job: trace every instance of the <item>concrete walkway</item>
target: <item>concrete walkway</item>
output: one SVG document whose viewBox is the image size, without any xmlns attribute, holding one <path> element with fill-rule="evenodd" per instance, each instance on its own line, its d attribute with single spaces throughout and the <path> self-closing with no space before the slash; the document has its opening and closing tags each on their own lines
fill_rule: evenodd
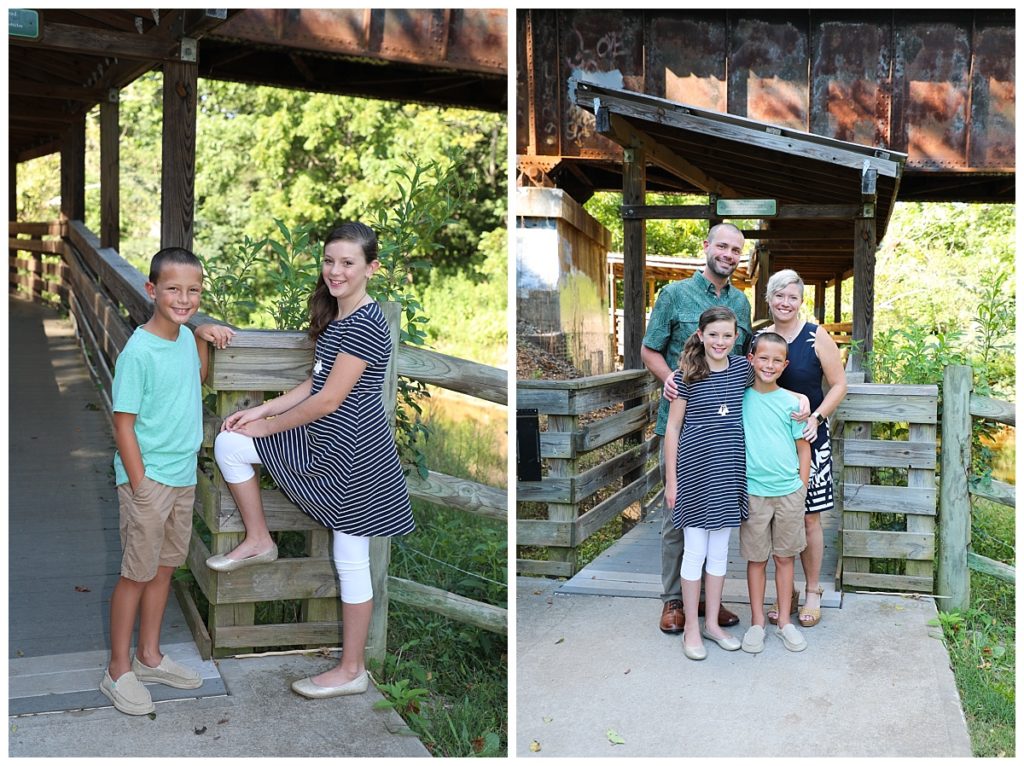
<svg viewBox="0 0 1024 766">
<path fill-rule="evenodd" d="M 790 653 L 770 631 L 763 653 L 726 652 L 707 641 L 708 658 L 699 663 L 683 656 L 680 638 L 663 634 L 657 628 L 661 603 L 648 598 L 557 594 L 558 581 L 523 577 L 517 579 L 517 716 L 515 752 L 518 757 L 572 756 L 645 757 L 753 756 L 768 757 L 844 756 L 924 757 L 971 756 L 970 740 L 944 645 L 927 622 L 937 614 L 931 598 L 845 594 L 841 609 L 827 609 L 819 626 L 803 631 L 809 647 L 802 653 Z M 740 638 L 751 616 L 747 604 L 729 603 L 742 620 L 732 631 Z"/>
<path fill-rule="evenodd" d="M 425 756 L 429 754 L 394 712 L 372 710 L 382 696 L 373 685 L 365 696 L 309 701 L 290 692 L 289 681 L 327 669 L 334 662 L 324 657 L 293 656 L 202 661 L 178 605 L 172 596 L 163 622 L 163 651 L 200 671 L 205 681 L 199 690 L 185 691 L 149 684 L 157 709 L 154 718 L 125 716 L 112 708 L 98 689 L 109 653 L 109 598 L 118 577 L 120 561 L 117 502 L 111 463 L 114 446 L 109 423 L 68 322 L 51 310 L 11 297 L 9 301 L 9 697 L 9 756 Z"/>
</svg>

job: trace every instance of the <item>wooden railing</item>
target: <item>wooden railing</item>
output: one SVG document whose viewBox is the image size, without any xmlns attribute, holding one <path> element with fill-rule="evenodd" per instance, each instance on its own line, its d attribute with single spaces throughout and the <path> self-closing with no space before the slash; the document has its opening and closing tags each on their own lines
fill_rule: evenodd
<svg viewBox="0 0 1024 766">
<path fill-rule="evenodd" d="M 61 240 L 65 226 L 60 222 L 46 223 L 11 223 L 9 229 L 9 291 L 30 300 L 59 303 L 67 301 L 66 268 L 61 258 L 64 246 Z"/>
<path fill-rule="evenodd" d="M 285 390 L 305 380 L 312 363 L 312 347 L 304 333 L 273 331 L 239 331 L 228 350 L 212 351 L 207 387 L 216 392 L 216 413 L 206 413 L 197 492 L 196 518 L 209 530 L 211 542 L 209 549 L 198 534 L 193 534 L 187 563 L 210 608 L 205 621 L 186 586 L 175 584 L 187 620 L 203 656 L 231 654 L 260 646 L 337 646 L 341 635 L 337 582 L 330 561 L 330 533 L 296 508 L 278 490 L 265 490 L 263 496 L 269 528 L 273 531 L 297 530 L 305 534 L 307 558 L 282 558 L 270 564 L 217 574 L 205 566 L 206 556 L 231 550 L 241 538 L 243 529 L 231 496 L 217 470 L 211 447 L 222 417 L 239 408 L 260 402 L 265 392 Z M 68 222 L 60 252 L 66 264 L 67 304 L 109 414 L 114 363 L 135 327 L 147 321 L 153 309 L 144 289 L 146 278 L 111 248 L 100 248 L 98 238 L 79 221 Z M 371 569 L 375 598 L 367 656 L 381 658 L 385 652 L 388 600 L 410 604 L 495 633 L 507 635 L 507 610 L 387 574 L 390 551 L 388 538 L 372 538 Z M 394 412 L 398 374 L 507 406 L 505 371 L 418 348 L 397 345 L 397 315 L 387 307 L 396 349 L 389 368 L 385 404 Z M 411 496 L 507 524 L 506 490 L 434 472 L 423 480 L 414 472 L 408 478 Z M 301 599 L 301 623 L 254 625 L 257 602 Z M 192 323 L 209 321 L 200 314 Z"/>
<path fill-rule="evenodd" d="M 843 586 L 932 593 L 935 555 L 937 386 L 892 385 L 848 383 L 848 393 L 833 416 L 833 470 L 842 480 L 836 482 L 842 514 L 842 548 L 841 571 L 836 576 Z M 872 425 L 878 423 L 908 424 L 906 440 L 873 438 Z M 907 473 L 899 486 L 884 486 L 872 481 L 872 472 L 886 469 Z M 872 529 L 879 515 L 904 517 L 903 529 Z M 902 562 L 903 573 L 871 571 L 873 562 Z"/>
<path fill-rule="evenodd" d="M 1015 486 L 996 480 L 984 480 L 972 475 L 971 440 L 973 418 L 980 418 L 1015 427 L 1015 404 L 973 394 L 973 369 L 966 366 L 951 365 L 945 369 L 943 387 L 942 450 L 940 501 L 940 532 L 941 542 L 937 593 L 945 598 L 941 607 L 947 611 L 964 611 L 970 606 L 970 568 L 1010 583 L 1015 583 L 1015 568 L 975 553 L 971 549 L 971 494 L 1015 509 Z"/>
<path fill-rule="evenodd" d="M 570 576 L 576 572 L 576 548 L 595 532 L 661 483 L 659 467 L 644 468 L 649 458 L 657 456 L 658 440 L 654 438 L 633 445 L 623 438 L 642 431 L 656 418 L 658 401 L 652 394 L 661 390 L 648 371 L 632 370 L 563 381 L 523 380 L 517 381 L 517 410 L 536 409 L 539 416 L 546 416 L 547 429 L 540 434 L 540 455 L 548 464 L 547 476 L 538 481 L 517 482 L 517 504 L 516 545 L 546 548 L 547 560 L 518 558 L 517 571 L 521 573 Z M 582 507 L 595 494 L 628 477 L 629 482 L 588 510 Z M 528 514 L 526 503 L 546 505 L 546 519 L 523 518 Z M 612 412 L 624 402 L 628 408 Z"/>
</svg>

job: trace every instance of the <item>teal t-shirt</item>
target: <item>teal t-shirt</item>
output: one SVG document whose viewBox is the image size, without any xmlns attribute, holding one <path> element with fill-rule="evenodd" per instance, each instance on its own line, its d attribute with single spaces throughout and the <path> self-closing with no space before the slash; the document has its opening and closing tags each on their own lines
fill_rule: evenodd
<svg viewBox="0 0 1024 766">
<path fill-rule="evenodd" d="M 751 387 L 744 392 L 742 415 L 746 448 L 746 474 L 749 494 L 761 497 L 780 497 L 797 491 L 803 484 L 799 472 L 799 461 L 795 441 L 803 436 L 804 424 L 791 418 L 790 414 L 799 410 L 799 400 L 788 391 L 781 389 L 762 394 Z"/>
<path fill-rule="evenodd" d="M 117 359 L 113 387 L 113 411 L 136 414 L 135 432 L 141 452 L 146 476 L 165 485 L 175 487 L 191 486 L 196 483 L 197 454 L 202 442 L 202 401 L 199 358 L 193 334 L 187 327 L 181 326 L 176 342 L 163 339 L 140 327 L 136 329 Z M 129 481 L 119 453 L 114 454 L 115 481 L 119 485 Z"/>
<path fill-rule="evenodd" d="M 736 314 L 738 327 L 737 339 L 732 354 L 743 355 L 747 344 L 752 336 L 750 303 L 742 290 L 730 284 L 723 287 L 720 295 L 716 295 L 715 286 L 700 272 L 696 272 L 690 278 L 671 283 L 660 291 L 650 316 L 643 340 L 643 345 L 662 354 L 670 369 L 676 369 L 686 340 L 697 330 L 700 315 L 709 308 L 723 306 L 730 308 Z M 655 433 L 664 436 L 668 417 L 669 402 L 662 397 L 660 402 Z"/>
</svg>

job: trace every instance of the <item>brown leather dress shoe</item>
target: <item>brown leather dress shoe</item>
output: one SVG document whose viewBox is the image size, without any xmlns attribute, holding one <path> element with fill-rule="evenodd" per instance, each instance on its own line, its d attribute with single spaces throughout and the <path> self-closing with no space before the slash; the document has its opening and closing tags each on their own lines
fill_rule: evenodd
<svg viewBox="0 0 1024 766">
<path fill-rule="evenodd" d="M 673 599 L 664 603 L 659 627 L 662 632 L 668 634 L 678 634 L 683 632 L 684 628 L 685 619 L 683 603 L 677 599 Z"/>
<path fill-rule="evenodd" d="M 723 606 L 720 606 L 718 620 L 719 626 L 724 627 L 736 626 L 739 622 L 739 617 L 734 613 L 730 611 Z M 705 616 L 705 601 L 699 602 L 698 611 L 699 616 Z"/>
</svg>

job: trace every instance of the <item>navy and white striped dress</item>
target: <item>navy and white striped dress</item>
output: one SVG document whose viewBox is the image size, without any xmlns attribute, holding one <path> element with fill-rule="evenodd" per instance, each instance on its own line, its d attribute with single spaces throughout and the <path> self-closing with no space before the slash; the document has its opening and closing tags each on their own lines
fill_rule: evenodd
<svg viewBox="0 0 1024 766">
<path fill-rule="evenodd" d="M 672 517 L 674 528 L 696 527 L 709 530 L 737 527 L 748 517 L 748 504 L 744 434 L 742 422 L 742 402 L 745 389 L 753 382 L 753 368 L 744 356 L 728 356 L 728 369 L 710 373 L 709 378 L 692 383 L 683 382 L 682 372 L 677 370 L 674 374 L 680 397 L 687 401 L 683 425 L 680 433 L 676 459 L 677 495 Z M 723 404 L 728 408 L 727 415 L 718 414 Z"/>
<path fill-rule="evenodd" d="M 409 533 L 415 528 L 407 485 L 382 400 L 382 389 L 391 347 L 387 322 L 377 303 L 368 303 L 341 320 L 332 321 L 316 341 L 311 395 L 321 391 L 339 354 L 354 355 L 368 364 L 356 384 L 337 410 L 311 423 L 254 440 L 260 458 L 286 496 L 302 510 L 328 528 L 357 536 L 393 536 Z"/>
</svg>

